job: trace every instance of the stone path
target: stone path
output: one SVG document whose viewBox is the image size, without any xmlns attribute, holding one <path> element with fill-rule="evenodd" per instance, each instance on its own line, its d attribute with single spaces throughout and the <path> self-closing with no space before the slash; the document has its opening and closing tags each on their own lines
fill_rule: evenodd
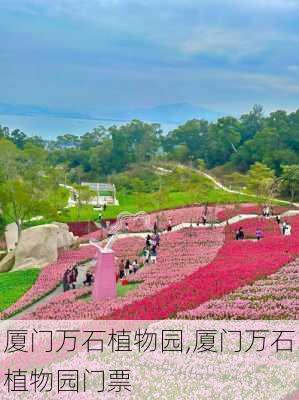
<svg viewBox="0 0 299 400">
<path fill-rule="evenodd" d="M 242 221 L 243 220 L 256 218 L 260 216 L 256 214 L 240 214 L 229 219 L 229 220 L 218 223 L 214 223 L 213 226 L 215 228 L 220 227 L 224 227 L 228 224 L 234 224 Z M 116 240 L 125 238 L 130 237 L 137 237 L 146 238 L 148 234 L 152 234 L 152 231 L 147 231 L 143 232 L 124 232 L 115 234 L 112 243 Z M 208 223 L 204 225 L 203 224 L 191 223 L 185 222 L 187 223 L 182 223 L 172 227 L 172 231 L 180 231 L 180 230 L 192 227 L 193 228 L 202 228 L 211 229 L 211 224 Z M 291 210 L 281 214 L 281 218 L 285 217 L 297 215 L 299 214 L 299 210 Z M 160 233 L 163 234 L 167 233 L 167 230 Z M 268 219 L 273 219 L 277 217 L 273 216 Z M 102 242 L 107 242 L 107 238 L 106 240 Z"/>
</svg>

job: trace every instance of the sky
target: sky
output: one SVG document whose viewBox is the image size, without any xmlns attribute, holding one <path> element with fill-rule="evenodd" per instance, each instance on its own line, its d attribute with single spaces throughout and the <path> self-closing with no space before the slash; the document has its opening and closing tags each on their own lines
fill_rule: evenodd
<svg viewBox="0 0 299 400">
<path fill-rule="evenodd" d="M 186 102 L 224 113 L 236 114 L 248 111 L 256 103 L 263 104 L 267 111 L 283 108 L 290 111 L 299 108 L 299 1 L 295 0 L 73 0 L 0 0 L 0 102 L 9 104 L 32 105 L 83 113 L 101 114 L 126 108 L 153 107 L 162 104 Z"/>
</svg>

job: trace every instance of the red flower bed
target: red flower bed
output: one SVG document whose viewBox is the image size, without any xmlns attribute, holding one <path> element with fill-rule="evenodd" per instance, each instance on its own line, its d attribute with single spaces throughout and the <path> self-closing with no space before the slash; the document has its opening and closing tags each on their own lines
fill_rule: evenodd
<svg viewBox="0 0 299 400">
<path fill-rule="evenodd" d="M 73 233 L 75 236 L 79 236 L 80 237 L 87 234 L 98 230 L 98 228 L 94 222 L 92 220 L 91 222 L 87 221 L 82 221 L 84 222 L 70 222 L 68 223 L 69 229 L 69 231 Z"/>
<path fill-rule="evenodd" d="M 80 237 L 80 243 L 85 243 L 91 241 L 89 240 L 94 240 L 98 241 L 103 240 L 107 237 L 107 232 L 102 229 L 98 229 L 98 230 L 88 233 Z"/>
<path fill-rule="evenodd" d="M 245 235 L 245 239 L 250 239 L 255 238 L 256 234 L 256 229 L 258 228 L 262 230 L 264 238 L 271 236 L 280 234 L 280 230 L 279 226 L 275 220 L 271 219 L 267 219 L 263 217 L 253 218 L 248 219 L 232 224 L 226 226 L 226 241 L 234 240 L 236 231 L 241 227 L 242 227 Z"/>
<path fill-rule="evenodd" d="M 262 215 L 263 206 L 262 205 L 250 204 L 242 204 L 244 205 L 240 205 L 232 206 L 233 205 L 227 206 L 225 210 L 220 210 L 217 214 L 217 220 L 221 221 L 225 221 L 229 219 L 238 215 L 250 214 L 261 215 Z M 272 211 L 274 215 L 279 215 L 289 210 L 290 209 L 289 207 L 277 206 L 273 206 Z"/>
</svg>

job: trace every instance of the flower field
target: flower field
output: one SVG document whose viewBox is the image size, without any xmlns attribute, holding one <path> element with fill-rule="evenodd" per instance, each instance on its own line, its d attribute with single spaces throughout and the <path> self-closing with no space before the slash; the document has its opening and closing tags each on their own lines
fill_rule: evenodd
<svg viewBox="0 0 299 400">
<path fill-rule="evenodd" d="M 298 264 L 294 261 L 299 255 L 299 215 L 285 219 L 292 225 L 292 236 L 282 236 L 279 226 L 275 220 L 259 217 L 212 229 L 207 227 L 189 228 L 162 234 L 156 263 L 145 266 L 127 279 L 132 282 L 142 282 L 133 290 L 128 292 L 126 296 L 97 302 L 85 300 L 81 297 L 91 292 L 89 288 L 78 289 L 55 296 L 25 317 L 29 319 L 163 319 L 171 317 L 192 318 L 296 318 L 298 305 Z M 77 250 L 67 251 L 60 256 L 58 262 L 44 268 L 34 286 L 12 306 L 1 314 L 1 318 L 7 317 L 31 304 L 53 290 L 60 284 L 64 271 L 73 264 L 95 256 L 95 248 L 91 246 L 82 246 Z M 144 238 L 128 236 L 115 241 L 113 246 L 117 259 L 132 259 L 137 258 L 144 245 Z M 200 207 L 172 210 L 171 217 L 174 225 L 191 216 L 185 212 L 200 212 Z M 236 230 L 241 226 L 245 234 L 245 240 L 241 241 L 234 240 Z M 263 238 L 259 241 L 254 240 L 257 227 L 263 231 Z M 89 235 L 98 234 L 97 230 Z"/>
<path fill-rule="evenodd" d="M 250 204 L 241 204 L 243 205 L 232 206 L 228 206 L 224 209 L 220 210 L 217 214 L 217 220 L 221 221 L 225 221 L 233 217 L 241 214 L 244 215 L 249 214 L 262 215 L 263 206 L 262 205 Z M 271 208 L 273 209 L 272 210 L 274 215 L 279 215 L 289 210 L 289 207 L 278 206 L 276 205 Z"/>
<path fill-rule="evenodd" d="M 48 304 L 41 306 L 33 313 L 25 318 L 32 319 L 92 319 L 101 318 L 121 308 L 126 304 L 133 304 L 138 301 L 159 292 L 164 288 L 171 284 L 179 281 L 199 268 L 203 267 L 215 257 L 224 240 L 224 234 L 222 229 L 207 230 L 203 229 L 192 230 L 192 236 L 189 236 L 189 230 L 168 233 L 162 236 L 156 264 L 145 266 L 129 279 L 131 281 L 143 281 L 134 291 L 130 292 L 123 298 L 119 298 L 103 301 L 88 303 L 80 300 L 74 301 L 82 296 L 82 290 L 74 291 L 71 293 L 67 292 L 52 299 Z M 117 256 L 121 258 L 126 254 L 129 258 L 133 258 L 133 253 L 143 247 L 144 240 L 139 238 L 127 238 L 118 240 L 113 246 Z M 57 315 L 57 306 L 61 310 Z M 83 294 L 88 291 L 83 289 Z M 131 253 L 127 253 L 129 249 Z"/>
<path fill-rule="evenodd" d="M 195 309 L 178 314 L 178 318 L 195 319 L 299 319 L 299 258 L 296 261 L 289 264 L 270 276 L 255 282 L 251 285 L 245 286 L 230 294 L 220 299 L 209 301 Z"/>
<path fill-rule="evenodd" d="M 204 206 L 193 206 L 191 207 L 179 208 L 175 209 L 156 212 L 150 213 L 150 223 L 151 229 L 154 225 L 155 221 L 157 221 L 159 230 L 165 230 L 167 226 L 169 220 L 171 220 L 173 226 L 178 225 L 185 222 L 201 222 L 201 219 L 204 212 Z M 146 228 L 144 222 L 140 217 L 140 219 L 132 218 L 127 218 L 128 226 L 129 231 L 136 232 L 142 231 Z M 214 207 L 210 206 L 208 208 L 208 217 L 218 213 L 226 208 L 222 206 L 218 206 Z M 125 223 L 123 223 L 123 231 L 125 228 Z"/>
<path fill-rule="evenodd" d="M 126 260 L 127 259 L 133 260 L 132 259 L 138 258 L 139 253 L 141 252 L 144 246 L 145 241 L 143 238 L 137 237 L 127 237 L 129 238 L 124 238 L 117 240 L 113 243 L 112 247 L 116 254 L 116 256 L 118 260 L 122 259 Z"/>
</svg>

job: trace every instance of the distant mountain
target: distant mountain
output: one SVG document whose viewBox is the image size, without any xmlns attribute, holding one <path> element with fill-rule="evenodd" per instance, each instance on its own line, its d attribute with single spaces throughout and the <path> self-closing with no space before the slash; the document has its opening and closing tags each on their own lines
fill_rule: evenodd
<svg viewBox="0 0 299 400">
<path fill-rule="evenodd" d="M 117 111 L 107 112 L 100 115 L 59 110 L 42 107 L 27 105 L 15 105 L 4 103 L 0 103 L 0 114 L 11 115 L 28 116 L 32 117 L 37 116 L 47 116 L 49 117 L 79 119 L 118 122 L 126 122 L 134 119 L 138 119 L 151 122 L 174 124 L 179 124 L 194 118 L 212 121 L 220 117 L 223 114 L 187 103 L 180 103 L 160 105 L 152 108 L 122 109 Z"/>
<path fill-rule="evenodd" d="M 38 116 L 42 115 L 51 117 L 64 118 L 85 119 L 89 119 L 89 115 L 80 113 L 57 110 L 41 107 L 29 105 L 16 105 L 4 103 L 0 103 L 0 114 L 10 115 L 33 116 Z"/>
<path fill-rule="evenodd" d="M 205 119 L 209 121 L 213 121 L 222 116 L 221 113 L 210 110 L 197 106 L 187 103 L 176 103 L 172 104 L 161 105 L 151 108 L 143 108 L 130 110 L 126 111 L 122 111 L 118 112 L 117 116 L 115 114 L 110 116 L 118 117 L 119 119 L 130 120 L 135 118 L 147 121 L 166 123 L 177 124 L 182 123 L 188 120 L 196 118 L 197 119 Z"/>
</svg>

